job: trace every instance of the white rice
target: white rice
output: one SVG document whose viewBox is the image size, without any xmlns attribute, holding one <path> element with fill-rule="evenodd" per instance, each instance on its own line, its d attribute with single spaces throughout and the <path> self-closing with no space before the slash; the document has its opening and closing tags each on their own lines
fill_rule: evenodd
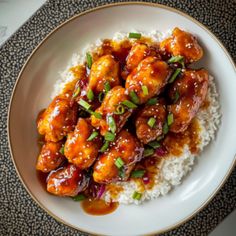
<svg viewBox="0 0 236 236">
<path fill-rule="evenodd" d="M 155 176 L 155 183 L 152 189 L 148 189 L 142 190 L 142 196 L 141 200 L 135 200 L 131 197 L 135 191 L 140 192 L 140 186 L 136 181 L 132 180 L 125 182 L 119 182 L 114 185 L 118 186 L 122 186 L 123 190 L 118 193 L 114 198 L 110 191 L 106 191 L 103 197 L 106 201 L 116 201 L 125 204 L 130 204 L 132 203 L 139 204 L 146 200 L 154 199 L 160 196 L 165 195 L 174 187 L 182 182 L 184 177 L 192 170 L 195 160 L 197 156 L 192 154 L 189 147 L 185 145 L 182 155 L 177 157 L 175 156 L 170 156 L 161 162 L 160 169 Z M 216 89 L 214 78 L 210 76 L 208 93 L 207 94 L 207 99 L 210 103 L 207 109 L 201 109 L 196 116 L 200 127 L 199 135 L 200 141 L 198 147 L 200 151 L 214 139 L 216 132 L 220 123 L 220 106 L 217 98 L 219 95 Z M 85 59 L 85 53 L 88 52 L 95 51 L 101 44 L 103 40 L 98 40 L 93 44 L 88 45 L 81 53 L 73 54 L 72 58 L 64 72 L 60 72 L 61 78 L 55 83 L 54 90 L 51 96 L 53 98 L 57 95 L 62 92 L 63 88 L 69 81 L 73 80 L 73 75 L 69 69 L 74 66 L 83 63 Z M 153 31 L 150 33 L 139 32 L 144 36 L 151 37 L 154 41 L 159 42 L 170 35 L 171 31 L 168 31 L 164 33 L 157 31 Z M 128 37 L 126 33 L 116 32 L 112 40 L 120 41 Z M 137 32 L 135 29 L 133 32 Z"/>
</svg>

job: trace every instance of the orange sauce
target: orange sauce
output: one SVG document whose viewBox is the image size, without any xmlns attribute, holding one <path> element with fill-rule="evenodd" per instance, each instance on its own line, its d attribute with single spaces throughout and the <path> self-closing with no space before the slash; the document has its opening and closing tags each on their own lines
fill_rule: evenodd
<svg viewBox="0 0 236 236">
<path fill-rule="evenodd" d="M 165 146 L 169 153 L 176 156 L 180 156 L 183 152 L 184 147 L 185 145 L 189 145 L 191 153 L 193 154 L 197 154 L 198 152 L 198 147 L 197 147 L 200 141 L 199 136 L 198 134 L 200 130 L 198 122 L 196 119 L 193 119 L 193 120 L 189 126 L 188 126 L 187 130 L 182 133 L 176 133 L 178 134 L 173 133 L 169 133 L 165 139 L 163 143 L 164 147 Z"/>
<path fill-rule="evenodd" d="M 86 213 L 92 215 L 104 215 L 109 214 L 116 210 L 119 204 L 114 202 L 112 202 L 108 203 L 103 200 L 99 199 L 94 199 L 88 198 L 81 202 L 81 206 Z"/>
<path fill-rule="evenodd" d="M 109 191 L 110 194 L 113 199 L 116 199 L 118 197 L 119 193 L 123 191 L 123 187 L 121 186 L 119 186 L 114 184 L 110 184 L 106 186 L 106 191 Z"/>
<path fill-rule="evenodd" d="M 206 99 L 206 101 L 205 99 L 200 108 L 201 109 L 206 110 L 206 108 L 207 110 L 210 105 L 210 101 Z"/>
</svg>

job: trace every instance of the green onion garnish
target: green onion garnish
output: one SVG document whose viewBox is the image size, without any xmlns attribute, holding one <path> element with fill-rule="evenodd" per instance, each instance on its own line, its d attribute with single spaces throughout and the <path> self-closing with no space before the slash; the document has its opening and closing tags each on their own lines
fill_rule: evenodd
<svg viewBox="0 0 236 236">
<path fill-rule="evenodd" d="M 175 104 L 178 100 L 180 96 L 179 92 L 177 90 L 174 95 L 174 99 L 173 101 Z"/>
<path fill-rule="evenodd" d="M 144 85 L 143 84 L 142 89 L 143 93 L 145 96 L 149 94 L 148 87 Z"/>
<path fill-rule="evenodd" d="M 87 141 L 91 141 L 98 136 L 99 133 L 95 131 L 93 132 L 92 133 L 87 140 Z"/>
<path fill-rule="evenodd" d="M 108 141 L 114 141 L 115 137 L 115 134 L 114 134 L 110 132 L 106 132 L 105 136 L 105 140 Z"/>
<path fill-rule="evenodd" d="M 72 97 L 74 98 L 78 96 L 81 90 L 79 86 L 78 86 L 75 92 L 74 92 Z"/>
<path fill-rule="evenodd" d="M 64 145 L 62 145 L 59 151 L 63 156 L 64 154 Z"/>
<path fill-rule="evenodd" d="M 181 68 L 177 68 L 173 74 L 172 75 L 168 82 L 169 83 L 173 83 L 174 81 L 180 73 L 181 72 Z"/>
<path fill-rule="evenodd" d="M 109 145 L 109 141 L 105 141 L 105 142 L 101 148 L 100 151 L 101 152 L 103 153 L 104 152 L 108 149 Z"/>
<path fill-rule="evenodd" d="M 173 122 L 174 120 L 173 114 L 171 113 L 169 113 L 167 117 L 167 123 L 169 127 Z"/>
<path fill-rule="evenodd" d="M 98 96 L 98 99 L 101 104 L 104 98 L 104 96 L 103 92 L 100 92 Z"/>
<path fill-rule="evenodd" d="M 122 104 L 131 109 L 137 108 L 137 105 L 128 100 L 126 100 L 122 102 Z"/>
<path fill-rule="evenodd" d="M 124 166 L 124 163 L 122 159 L 120 158 L 122 157 L 118 157 L 115 162 L 115 164 L 117 167 L 119 169 Z"/>
<path fill-rule="evenodd" d="M 157 141 L 151 141 L 153 142 L 149 142 L 148 145 L 155 149 L 159 148 L 161 146 L 159 142 Z"/>
<path fill-rule="evenodd" d="M 109 93 L 107 92 L 110 91 L 111 87 L 109 82 L 107 80 L 104 84 L 105 93 Z"/>
<path fill-rule="evenodd" d="M 136 178 L 142 178 L 144 175 L 146 171 L 144 170 L 134 170 L 133 172 L 132 170 L 131 177 Z"/>
<path fill-rule="evenodd" d="M 153 153 L 154 155 L 154 149 L 150 148 L 145 148 L 147 149 L 144 149 L 143 155 L 144 157 L 151 156 Z"/>
<path fill-rule="evenodd" d="M 163 139 L 164 138 L 164 134 L 163 134 L 156 139 L 158 141 L 159 141 Z"/>
<path fill-rule="evenodd" d="M 116 124 L 114 118 L 112 116 L 108 116 L 108 121 L 107 119 L 109 127 L 112 133 L 115 133 L 116 131 Z"/>
<path fill-rule="evenodd" d="M 153 128 L 156 122 L 156 119 L 152 117 L 150 118 L 149 119 L 147 123 L 151 128 Z"/>
<path fill-rule="evenodd" d="M 173 63 L 182 61 L 184 58 L 185 57 L 179 55 L 177 56 L 172 56 L 168 61 L 168 63 Z"/>
<path fill-rule="evenodd" d="M 87 63 L 88 68 L 91 69 L 92 63 L 92 57 L 90 53 L 86 53 L 86 57 Z"/>
<path fill-rule="evenodd" d="M 142 196 L 142 194 L 135 191 L 132 196 L 132 198 L 136 200 L 140 200 Z"/>
<path fill-rule="evenodd" d="M 89 113 L 93 115 L 98 119 L 102 119 L 102 114 L 97 112 L 91 111 L 89 109 Z"/>
<path fill-rule="evenodd" d="M 166 121 L 163 126 L 163 134 L 167 134 L 169 130 L 168 123 Z"/>
<path fill-rule="evenodd" d="M 131 32 L 129 34 L 129 38 L 131 38 L 140 39 L 141 37 L 141 33 L 137 33 Z"/>
<path fill-rule="evenodd" d="M 148 100 L 146 104 L 150 105 L 154 105 L 158 102 L 158 98 L 152 98 Z"/>
<path fill-rule="evenodd" d="M 134 91 L 131 91 L 129 95 L 133 103 L 138 104 L 139 103 L 139 99 L 137 95 Z"/>
<path fill-rule="evenodd" d="M 119 167 L 119 176 L 122 180 L 125 176 L 125 170 L 122 166 L 120 169 Z"/>
<path fill-rule="evenodd" d="M 116 114 L 120 115 L 123 114 L 125 111 L 125 109 L 123 105 L 121 104 L 119 104 L 116 108 L 115 112 L 113 113 Z"/>
<path fill-rule="evenodd" d="M 79 104 L 87 110 L 89 110 L 91 106 L 91 105 L 84 100 L 82 99 L 80 99 L 79 102 Z"/>
<path fill-rule="evenodd" d="M 72 197 L 71 198 L 75 201 L 82 201 L 86 199 L 86 196 L 83 194 L 79 194 L 79 195 Z"/>
<path fill-rule="evenodd" d="M 87 93 L 87 98 L 92 101 L 94 98 L 94 94 L 92 90 L 90 88 Z"/>
</svg>

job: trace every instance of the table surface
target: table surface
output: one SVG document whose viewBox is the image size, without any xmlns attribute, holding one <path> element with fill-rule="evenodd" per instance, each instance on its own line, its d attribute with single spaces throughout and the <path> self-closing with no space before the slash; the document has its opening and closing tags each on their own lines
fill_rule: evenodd
<svg viewBox="0 0 236 236">
<path fill-rule="evenodd" d="M 38 206 L 33 201 L 20 182 L 15 171 L 11 160 L 7 142 L 6 119 L 7 121 L 7 109 L 14 84 L 18 74 L 25 61 L 32 51 L 44 37 L 58 25 L 75 14 L 94 7 L 108 3 L 116 2 L 118 1 L 106 0 L 93 1 L 87 0 L 49 0 L 7 41 L 6 40 L 19 26 L 29 18 L 32 14 L 45 0 L 18 0 L 16 5 L 16 0 L 0 0 L 0 45 L 4 43 L 0 49 L 0 106 L 1 110 L 0 125 L 0 136 L 1 140 L 0 151 L 0 187 L 1 191 L 0 198 L 0 235 L 87 235 L 70 228 L 58 222 L 51 217 Z M 191 1 L 185 0 L 161 0 L 159 1 L 151 1 L 174 7 L 187 13 L 204 24 L 222 41 L 231 54 L 234 60 L 236 60 L 236 46 L 235 42 L 236 30 L 236 0 L 223 1 L 219 0 L 213 1 L 196 0 Z M 199 213 L 192 219 L 178 228 L 162 235 L 207 235 L 228 215 L 236 208 L 236 168 L 223 187 L 210 203 Z M 232 226 L 236 226 L 235 211 L 228 219 L 223 227 L 217 229 L 210 236 L 221 235 L 223 231 L 225 236 L 230 235 L 234 232 Z"/>
</svg>

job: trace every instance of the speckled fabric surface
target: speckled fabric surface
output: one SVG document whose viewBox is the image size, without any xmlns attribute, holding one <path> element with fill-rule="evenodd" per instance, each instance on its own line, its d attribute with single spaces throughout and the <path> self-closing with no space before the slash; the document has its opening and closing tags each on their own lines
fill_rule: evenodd
<svg viewBox="0 0 236 236">
<path fill-rule="evenodd" d="M 38 206 L 33 201 L 22 185 L 17 175 L 10 157 L 7 140 L 6 119 L 7 121 L 7 110 L 12 90 L 18 74 L 25 61 L 32 51 L 45 36 L 57 26 L 64 21 L 74 15 L 85 10 L 108 3 L 116 2 L 118 1 L 102 0 L 97 1 L 83 0 L 49 0 L 42 8 L 37 11 L 35 15 L 14 34 L 0 49 L 0 79 L 1 83 L 0 88 L 0 108 L 1 112 L 0 121 L 0 138 L 1 138 L 0 151 L 0 235 L 87 235 L 70 228 L 58 222 L 51 217 Z M 236 0 L 230 0 L 224 1 L 218 0 L 212 1 L 196 0 L 161 0 L 159 1 L 153 1 L 177 8 L 187 13 L 207 26 L 219 37 L 231 54 L 234 60 L 236 60 Z M 236 208 L 236 168 L 223 187 L 206 208 L 199 213 L 192 219 L 178 228 L 162 235 L 208 235 L 230 212 Z"/>
</svg>

